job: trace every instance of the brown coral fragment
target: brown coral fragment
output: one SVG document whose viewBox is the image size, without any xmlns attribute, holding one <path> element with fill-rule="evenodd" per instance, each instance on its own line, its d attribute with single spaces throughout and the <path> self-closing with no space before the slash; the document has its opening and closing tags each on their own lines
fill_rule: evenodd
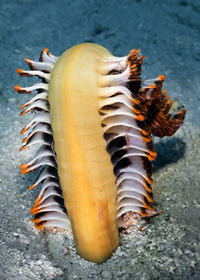
<svg viewBox="0 0 200 280">
<path fill-rule="evenodd" d="M 165 79 L 165 75 L 159 75 L 156 79 L 148 80 L 142 82 L 140 79 L 141 66 L 143 62 L 144 57 L 140 55 L 140 50 L 132 50 L 128 56 L 127 63 L 130 68 L 130 81 L 129 86 L 132 92 L 134 99 L 138 100 L 138 104 L 134 104 L 134 110 L 137 110 L 138 114 L 140 112 L 143 117 L 144 115 L 144 120 L 139 119 L 139 123 L 140 127 L 147 131 L 148 135 L 159 136 L 157 137 L 171 136 L 175 133 L 183 122 L 186 112 L 184 108 L 176 112 L 169 112 L 172 106 L 173 100 L 169 100 L 166 89 L 162 91 L 162 85 Z"/>
</svg>

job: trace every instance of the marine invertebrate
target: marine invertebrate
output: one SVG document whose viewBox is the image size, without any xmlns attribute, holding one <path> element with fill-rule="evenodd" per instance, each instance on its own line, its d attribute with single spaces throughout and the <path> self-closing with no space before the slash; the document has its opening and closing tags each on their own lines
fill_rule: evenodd
<svg viewBox="0 0 200 280">
<path fill-rule="evenodd" d="M 58 58 L 49 53 L 47 49 L 42 50 L 39 63 L 26 58 L 31 70 L 16 69 L 21 76 L 37 76 L 42 79 L 42 83 L 26 87 L 15 86 L 15 90 L 21 93 L 29 93 L 37 89 L 38 93 L 32 99 L 19 107 L 25 108 L 21 115 L 33 110 L 39 111 L 21 132 L 23 135 L 29 128 L 34 127 L 23 140 L 22 150 L 36 143 L 41 143 L 41 147 L 34 158 L 30 162 L 21 165 L 22 174 L 31 172 L 39 168 L 44 167 L 36 181 L 29 189 L 33 188 L 42 183 L 41 191 L 31 211 L 35 216 L 34 221 L 36 229 L 42 229 L 48 227 L 59 227 L 69 229 L 71 225 L 78 253 L 89 261 L 101 262 L 110 257 L 119 243 L 118 234 L 118 225 L 123 225 L 124 216 L 134 213 L 143 217 L 148 217 L 156 214 L 153 206 L 151 161 L 157 156 L 150 136 L 155 135 L 161 137 L 174 134 L 184 120 L 185 109 L 175 113 L 168 113 L 172 104 L 165 92 L 160 90 L 165 77 L 161 75 L 156 79 L 141 81 L 140 76 L 141 67 L 143 60 L 139 50 L 132 50 L 127 57 L 115 57 L 106 49 L 96 44 L 85 43 L 70 48 Z"/>
</svg>

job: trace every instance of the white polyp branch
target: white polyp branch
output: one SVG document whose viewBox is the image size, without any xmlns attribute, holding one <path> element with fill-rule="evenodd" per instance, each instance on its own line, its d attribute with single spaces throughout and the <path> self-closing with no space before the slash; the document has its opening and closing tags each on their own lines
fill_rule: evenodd
<svg viewBox="0 0 200 280">
<path fill-rule="evenodd" d="M 27 93 L 31 92 L 35 90 L 42 89 L 48 91 L 48 84 L 42 83 L 38 83 L 31 86 L 27 87 L 20 87 L 21 92 L 22 91 L 25 91 Z"/>
<path fill-rule="evenodd" d="M 47 100 L 48 98 L 48 92 L 44 91 L 36 95 L 26 103 L 20 106 L 20 108 L 26 107 L 27 106 L 31 104 L 37 100 Z"/>
<path fill-rule="evenodd" d="M 43 71 L 35 70 L 28 70 L 30 71 L 25 70 L 21 70 L 21 73 L 22 75 L 25 74 L 28 76 L 37 76 L 41 78 L 44 78 L 48 83 L 50 79 L 50 74 L 48 73 L 44 73 Z"/>
<path fill-rule="evenodd" d="M 51 72 L 52 68 L 53 70 L 54 64 L 53 62 L 41 62 L 35 61 L 28 59 L 26 59 L 26 61 L 30 66 L 32 68 L 36 70 L 46 71 Z"/>
<path fill-rule="evenodd" d="M 117 86 L 122 85 L 120 86 L 125 86 L 129 80 L 129 73 L 130 75 L 129 67 L 127 67 L 123 72 L 118 74 L 112 75 L 113 74 L 109 75 L 102 76 L 104 75 L 99 75 L 99 83 L 101 87 Z"/>
</svg>

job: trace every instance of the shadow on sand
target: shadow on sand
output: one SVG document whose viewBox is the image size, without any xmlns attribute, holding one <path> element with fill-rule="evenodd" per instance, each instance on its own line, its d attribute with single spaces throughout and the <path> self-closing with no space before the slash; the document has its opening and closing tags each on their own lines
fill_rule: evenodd
<svg viewBox="0 0 200 280">
<path fill-rule="evenodd" d="M 157 143 L 154 144 L 157 154 L 157 156 L 154 162 L 153 163 L 153 172 L 155 172 L 169 164 L 177 162 L 178 160 L 184 156 L 186 147 L 186 144 L 181 138 L 177 137 L 172 137 L 174 138 L 168 138 L 162 139 Z"/>
</svg>

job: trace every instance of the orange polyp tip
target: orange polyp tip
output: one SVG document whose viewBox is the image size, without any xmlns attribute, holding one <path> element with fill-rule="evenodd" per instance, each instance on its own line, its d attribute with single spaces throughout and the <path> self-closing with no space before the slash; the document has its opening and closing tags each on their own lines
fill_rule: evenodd
<svg viewBox="0 0 200 280">
<path fill-rule="evenodd" d="M 148 132 L 142 129 L 141 130 L 142 134 L 147 136 L 148 134 Z"/>
<path fill-rule="evenodd" d="M 157 155 L 157 153 L 152 151 L 149 151 L 149 154 L 153 157 L 155 158 Z"/>
<path fill-rule="evenodd" d="M 143 140 L 148 143 L 152 140 L 151 139 L 150 137 L 142 137 Z"/>
<path fill-rule="evenodd" d="M 33 216 L 34 215 L 40 212 L 39 210 L 31 209 L 30 212 Z"/>
<path fill-rule="evenodd" d="M 24 104 L 22 104 L 18 107 L 21 109 L 27 106 Z"/>
<path fill-rule="evenodd" d="M 35 204 L 30 210 L 30 212 L 36 214 L 34 213 L 38 213 L 41 211 L 38 209 L 40 205 L 35 206 Z"/>
<path fill-rule="evenodd" d="M 17 67 L 16 72 L 20 74 L 25 72 L 24 71 L 24 70 L 19 68 L 18 69 Z"/>
<path fill-rule="evenodd" d="M 33 226 L 38 230 L 43 230 L 45 228 L 43 224 L 40 225 L 36 224 Z"/>
<path fill-rule="evenodd" d="M 21 89 L 22 88 L 18 85 L 15 85 L 14 88 L 15 91 L 20 91 Z"/>
<path fill-rule="evenodd" d="M 32 208 L 30 210 L 31 214 L 33 212 L 37 212 L 41 211 L 38 209 L 40 205 L 39 203 L 35 204 L 34 204 Z"/>
<path fill-rule="evenodd" d="M 132 55 L 136 53 L 136 49 L 132 49 L 129 54 L 129 56 Z"/>
<path fill-rule="evenodd" d="M 33 219 L 32 222 L 35 223 L 40 223 L 40 219 Z"/>
<path fill-rule="evenodd" d="M 49 49 L 47 48 L 45 48 L 41 51 L 46 52 L 48 52 Z"/>
<path fill-rule="evenodd" d="M 139 213 L 143 218 L 147 216 L 147 215 L 148 214 L 143 211 L 139 212 Z"/>
<path fill-rule="evenodd" d="M 149 161 L 152 161 L 156 158 L 151 156 L 152 155 L 147 155 L 147 157 Z"/>
<path fill-rule="evenodd" d="M 29 76 L 33 76 L 29 73 L 28 73 L 22 69 L 18 68 L 17 70 L 16 68 L 16 71 L 19 75 L 20 73 L 20 76 L 24 77 Z"/>
<path fill-rule="evenodd" d="M 32 208 L 30 210 L 31 214 L 33 211 L 36 211 L 38 207 L 39 206 L 34 204 Z"/>
<path fill-rule="evenodd" d="M 151 185 L 153 182 L 154 181 L 149 178 L 147 177 L 145 178 L 147 182 Z"/>
<path fill-rule="evenodd" d="M 30 59 L 29 58 L 25 58 L 25 61 L 30 65 L 28 66 L 32 69 L 34 69 L 33 65 L 32 64 Z"/>
<path fill-rule="evenodd" d="M 150 203 L 154 202 L 153 201 L 153 200 L 150 196 L 146 195 L 145 196 Z"/>
<path fill-rule="evenodd" d="M 167 102 L 169 100 L 169 96 L 168 95 L 165 97 Z"/>
<path fill-rule="evenodd" d="M 167 90 L 164 89 L 163 92 L 164 96 L 165 95 L 167 94 Z"/>
<path fill-rule="evenodd" d="M 26 164 L 21 164 L 20 167 L 21 171 L 22 170 L 26 169 L 28 165 Z"/>
<path fill-rule="evenodd" d="M 20 133 L 23 134 L 27 131 L 27 127 L 26 127 L 22 129 Z"/>
<path fill-rule="evenodd" d="M 37 212 L 39 212 L 39 211 L 38 207 L 41 205 L 38 204 L 36 205 L 34 205 L 30 210 L 31 213 L 34 214 Z"/>
<path fill-rule="evenodd" d="M 33 210 L 31 207 L 30 212 L 32 215 L 38 214 L 34 211 L 36 210 Z"/>
<path fill-rule="evenodd" d="M 30 137 L 27 137 L 23 139 L 22 142 L 23 144 L 27 142 L 29 138 Z"/>
<path fill-rule="evenodd" d="M 27 110 L 25 110 L 19 114 L 21 115 L 19 116 L 22 116 L 27 113 Z"/>
<path fill-rule="evenodd" d="M 132 102 L 136 104 L 137 106 L 140 102 L 140 101 L 134 98 L 132 98 Z"/>
<path fill-rule="evenodd" d="M 164 81 L 165 80 L 165 76 L 164 75 L 160 75 L 158 76 L 159 80 Z"/>
<path fill-rule="evenodd" d="M 35 203 L 30 210 L 31 211 L 36 210 L 38 208 L 38 204 Z"/>
<path fill-rule="evenodd" d="M 156 88 L 156 85 L 154 84 L 147 87 L 150 89 Z"/>
<path fill-rule="evenodd" d="M 141 113 L 140 110 L 136 109 L 133 107 L 132 106 L 132 110 L 137 114 L 140 114 Z"/>
<path fill-rule="evenodd" d="M 30 190 L 31 190 L 37 186 L 33 184 L 34 185 L 32 185 L 27 189 Z"/>
<path fill-rule="evenodd" d="M 40 201 L 42 197 L 42 195 L 40 195 L 36 198 L 35 203 L 33 207 L 37 204 L 39 204 Z"/>
<path fill-rule="evenodd" d="M 19 150 L 20 151 L 22 151 L 27 148 L 27 145 L 22 146 Z"/>
<path fill-rule="evenodd" d="M 28 173 L 30 172 L 26 169 L 23 169 L 20 174 L 23 175 L 27 173 Z"/>
<path fill-rule="evenodd" d="M 142 121 L 144 120 L 144 116 L 142 115 L 138 115 L 136 118 L 137 120 Z"/>
<path fill-rule="evenodd" d="M 38 208 L 40 205 L 40 203 L 38 199 L 37 200 L 36 198 L 35 203 L 32 207 L 31 210 L 33 210 L 34 208 L 34 210 L 38 209 Z"/>
<path fill-rule="evenodd" d="M 145 189 L 150 193 L 152 193 L 152 189 L 148 186 L 145 184 Z"/>
<path fill-rule="evenodd" d="M 154 210 L 152 206 L 151 208 L 151 206 L 144 202 L 144 207 L 149 210 L 152 211 Z"/>
<path fill-rule="evenodd" d="M 22 89 L 19 85 L 15 85 L 14 88 L 14 90 L 18 92 L 19 93 L 23 93 L 26 94 L 31 92 L 24 89 Z"/>
</svg>

